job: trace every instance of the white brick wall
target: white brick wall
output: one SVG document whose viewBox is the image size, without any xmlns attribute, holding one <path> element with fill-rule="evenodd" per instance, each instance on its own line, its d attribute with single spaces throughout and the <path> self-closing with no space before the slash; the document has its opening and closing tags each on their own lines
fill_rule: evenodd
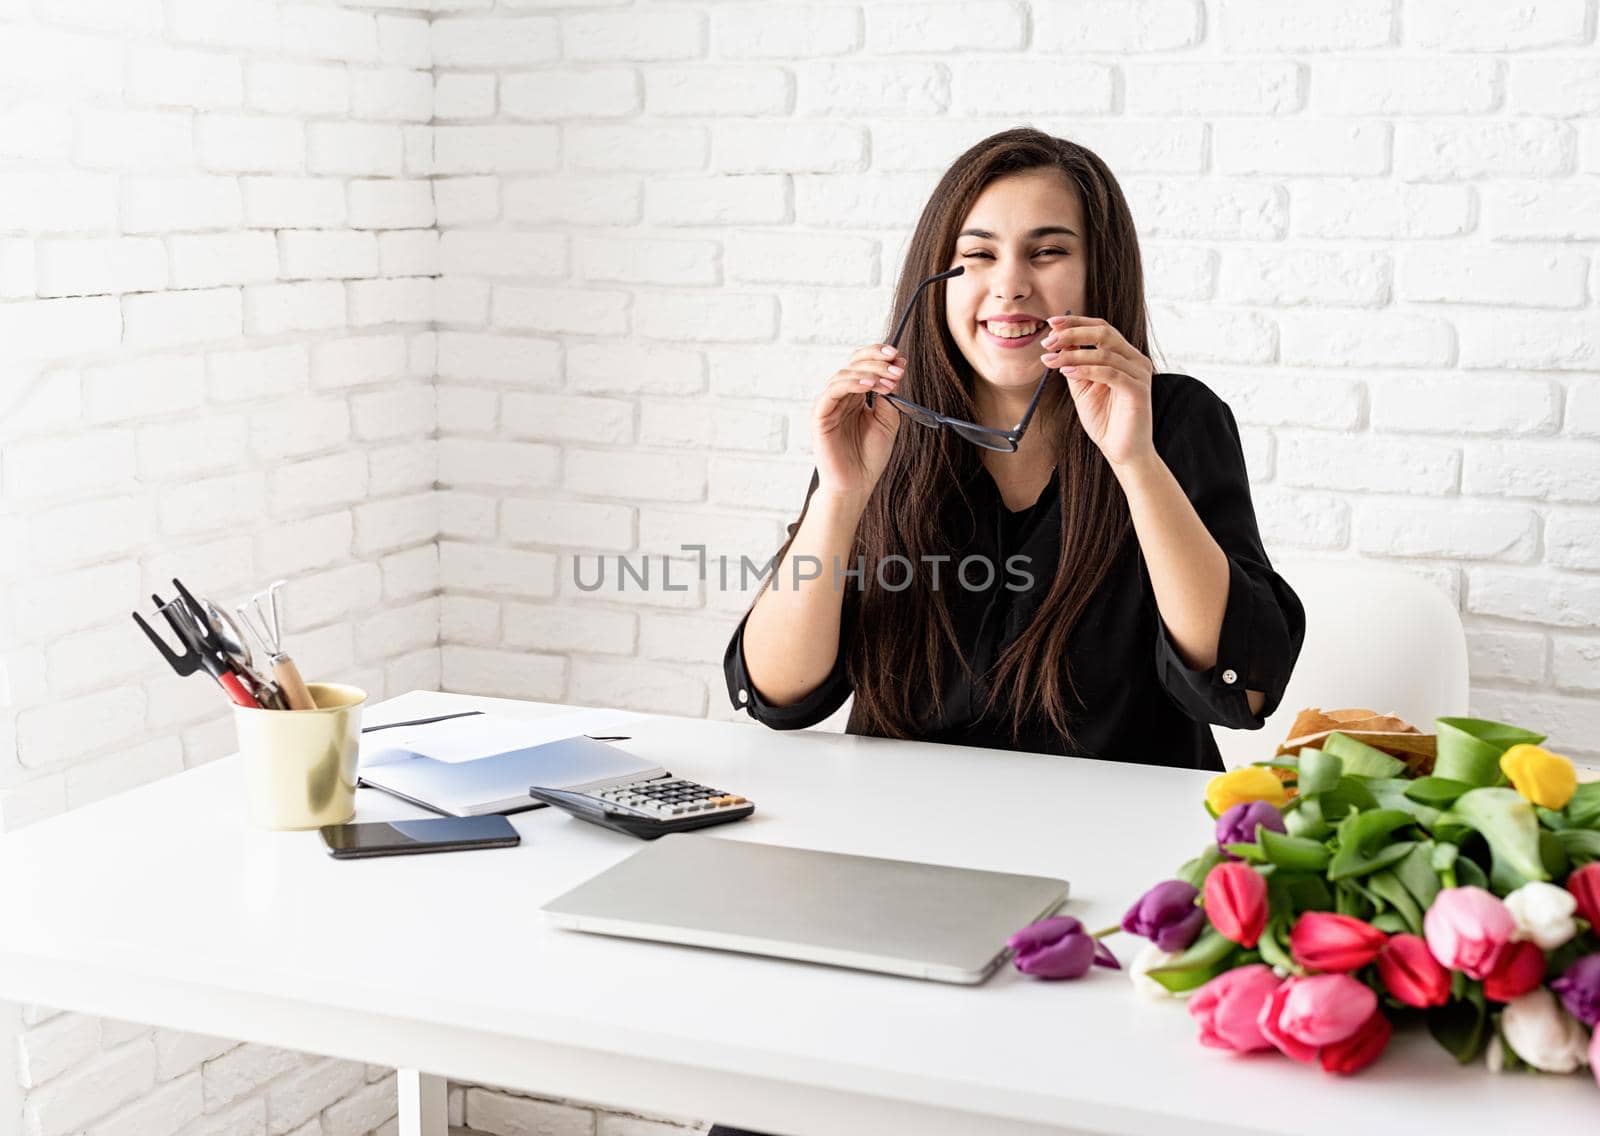
<svg viewBox="0 0 1600 1136">
<path fill-rule="evenodd" d="M 764 562 L 799 504 L 808 471 L 810 399 L 852 347 L 881 334 L 904 240 L 936 177 L 964 146 L 1024 121 L 1095 147 L 1122 180 L 1141 232 L 1160 365 L 1211 382 L 1239 417 L 1263 529 L 1275 550 L 1396 560 L 1437 582 L 1461 607 L 1473 650 L 1473 711 L 1547 728 L 1557 748 L 1600 763 L 1600 208 L 1600 93 L 1595 0 L 1360 0 L 1322 7 L 1257 0 L 862 2 L 594 0 L 83 0 L 0 6 L 0 635 L 0 827 L 26 823 L 227 752 L 231 733 L 213 691 L 162 673 L 126 613 L 175 572 L 229 599 L 285 573 L 297 653 L 309 668 L 392 694 L 417 685 L 734 718 L 721 694 L 720 649 L 745 596 L 696 577 L 682 543 Z M 387 1071 L 30 1009 L 22 1019 L 22 1132 L 313 1133 L 348 1136 L 394 1129 Z M 656 1134 L 666 1124 L 486 1089 L 454 1090 L 452 1116 L 486 1130 Z M 598 554 L 653 555 L 653 590 L 584 592 L 571 573 Z M 661 554 L 687 589 L 659 589 Z"/>
</svg>

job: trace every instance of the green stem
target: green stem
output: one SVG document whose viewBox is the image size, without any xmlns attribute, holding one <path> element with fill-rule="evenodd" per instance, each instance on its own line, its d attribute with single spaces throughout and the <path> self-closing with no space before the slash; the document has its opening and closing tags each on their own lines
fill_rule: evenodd
<svg viewBox="0 0 1600 1136">
<path fill-rule="evenodd" d="M 1114 925 L 1092 933 L 1090 937 L 1097 940 L 1119 932 L 1123 929 L 1120 925 Z"/>
<path fill-rule="evenodd" d="M 1455 889 L 1458 885 L 1455 871 L 1453 866 L 1441 870 L 1441 879 L 1447 889 Z"/>
</svg>

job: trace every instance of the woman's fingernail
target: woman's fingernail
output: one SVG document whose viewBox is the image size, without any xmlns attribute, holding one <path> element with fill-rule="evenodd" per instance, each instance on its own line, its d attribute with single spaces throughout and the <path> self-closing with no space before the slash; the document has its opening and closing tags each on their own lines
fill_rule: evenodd
<svg viewBox="0 0 1600 1136">
<path fill-rule="evenodd" d="M 1042 346 L 1051 347 L 1056 345 L 1057 340 L 1055 334 L 1048 335 L 1041 342 Z"/>
<path fill-rule="evenodd" d="M 860 385 L 869 386 L 873 385 L 876 380 L 871 377 L 864 377 L 859 380 Z"/>
<path fill-rule="evenodd" d="M 892 365 L 886 369 L 889 374 L 897 378 L 904 373 L 904 368 L 897 365 Z"/>
<path fill-rule="evenodd" d="M 885 346 L 881 348 L 882 354 L 886 357 L 890 358 L 894 357 L 896 353 L 896 349 L 891 346 Z"/>
</svg>

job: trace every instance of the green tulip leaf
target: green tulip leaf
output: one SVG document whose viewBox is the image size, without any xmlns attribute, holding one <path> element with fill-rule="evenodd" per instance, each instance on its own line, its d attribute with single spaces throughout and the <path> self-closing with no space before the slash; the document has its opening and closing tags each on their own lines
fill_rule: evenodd
<svg viewBox="0 0 1600 1136">
<path fill-rule="evenodd" d="M 1330 854 L 1326 846 L 1320 841 L 1303 837 L 1284 835 L 1263 828 L 1258 830 L 1261 848 L 1266 859 L 1285 870 L 1295 872 L 1321 872 L 1326 869 L 1330 859 Z"/>
<path fill-rule="evenodd" d="M 1378 802 L 1363 778 L 1340 777 L 1334 786 L 1320 794 L 1324 819 L 1335 823 L 1354 811 L 1372 811 L 1378 809 Z"/>
<path fill-rule="evenodd" d="M 1481 1055 L 1489 1037 L 1487 1004 L 1481 986 L 1474 985 L 1466 993 L 1466 997 L 1427 1011 L 1427 1024 L 1432 1036 L 1463 1065 L 1471 1064 Z"/>
<path fill-rule="evenodd" d="M 1539 744 L 1546 736 L 1505 724 L 1481 719 L 1448 717 L 1436 719 L 1436 758 L 1433 772 L 1436 777 L 1465 782 L 1476 787 L 1492 786 L 1500 779 L 1499 758 L 1510 746 L 1518 744 Z"/>
<path fill-rule="evenodd" d="M 1474 786 L 1465 782 L 1452 780 L 1436 776 L 1431 776 L 1418 779 L 1409 783 L 1404 795 L 1420 803 L 1440 808 L 1447 807 Z"/>
<path fill-rule="evenodd" d="M 1242 842 L 1228 844 L 1223 846 L 1224 850 L 1241 860 L 1254 864 L 1265 864 L 1268 860 L 1267 852 L 1258 844 Z"/>
<path fill-rule="evenodd" d="M 1296 963 L 1285 944 L 1288 930 L 1285 919 L 1281 916 L 1275 916 L 1264 930 L 1257 946 L 1263 962 L 1270 966 L 1281 969 L 1289 974 L 1300 975 L 1304 973 L 1302 968 Z"/>
<path fill-rule="evenodd" d="M 1206 877 L 1214 866 L 1223 860 L 1222 852 L 1212 843 L 1200 855 L 1184 864 L 1177 872 L 1175 877 L 1198 889 L 1202 889 Z"/>
<path fill-rule="evenodd" d="M 1171 992 L 1178 993 L 1198 988 L 1224 969 L 1235 944 L 1223 937 L 1215 928 L 1207 925 L 1191 946 L 1176 959 L 1159 968 L 1153 968 L 1148 972 L 1149 976 Z"/>
<path fill-rule="evenodd" d="M 1413 929 L 1404 917 L 1396 911 L 1391 910 L 1376 915 L 1370 922 L 1372 926 L 1388 934 L 1410 933 Z"/>
<path fill-rule="evenodd" d="M 1600 781 L 1589 781 L 1579 785 L 1563 811 L 1570 825 L 1580 828 L 1600 830 Z"/>
<path fill-rule="evenodd" d="M 1421 910 L 1425 911 L 1433 902 L 1441 888 L 1438 875 L 1433 866 L 1437 846 L 1431 841 L 1421 841 L 1400 861 L 1395 865 L 1394 872 Z"/>
<path fill-rule="evenodd" d="M 1320 874 L 1290 874 L 1282 877 L 1283 887 L 1289 905 L 1296 912 L 1311 911 L 1327 911 L 1334 908 L 1335 899 L 1324 877 Z"/>
<path fill-rule="evenodd" d="M 1328 874 L 1330 879 L 1339 880 L 1376 871 L 1395 863 L 1410 851 L 1412 842 L 1388 843 L 1391 833 L 1415 823 L 1410 814 L 1400 810 L 1375 809 L 1368 812 L 1355 812 L 1345 818 L 1338 827 L 1337 846 L 1329 865 Z"/>
<path fill-rule="evenodd" d="M 1321 748 L 1325 754 L 1337 757 L 1341 760 L 1343 775 L 1372 778 L 1393 778 L 1398 776 L 1407 768 L 1404 762 L 1378 749 L 1340 732 L 1333 732 L 1324 739 Z"/>
<path fill-rule="evenodd" d="M 1324 819 L 1320 800 L 1315 797 L 1296 796 L 1290 804 L 1298 803 L 1298 807 L 1292 812 L 1285 812 L 1284 816 L 1286 827 L 1290 835 L 1317 840 L 1325 838 L 1332 829 Z"/>
<path fill-rule="evenodd" d="M 1423 912 L 1410 892 L 1393 870 L 1385 870 L 1374 873 L 1367 879 L 1366 884 L 1370 891 L 1384 899 L 1403 920 L 1407 931 L 1420 935 L 1422 931 Z"/>
<path fill-rule="evenodd" d="M 1588 829 L 1569 829 L 1551 834 L 1567 854 L 1572 864 L 1580 867 L 1588 863 L 1600 860 L 1600 831 Z"/>
<path fill-rule="evenodd" d="M 1419 802 L 1407 795 L 1407 790 L 1414 782 L 1402 778 L 1386 779 L 1367 778 L 1363 781 L 1372 793 L 1380 808 L 1398 810 L 1408 813 L 1417 823 L 1425 828 L 1430 828 L 1436 823 L 1440 813 L 1440 809 L 1428 804 Z"/>
<path fill-rule="evenodd" d="M 1314 747 L 1307 747 L 1299 750 L 1298 792 L 1303 795 L 1320 793 L 1333 788 L 1341 776 L 1343 764 L 1339 757 Z"/>
<path fill-rule="evenodd" d="M 1529 881 L 1547 880 L 1549 876 L 1544 867 L 1539 852 L 1539 824 L 1531 804 L 1510 788 L 1485 787 L 1472 790 L 1458 799 L 1450 811 L 1440 818 L 1439 827 L 1462 825 L 1478 831 L 1488 843 L 1495 860 L 1506 870 Z"/>
</svg>

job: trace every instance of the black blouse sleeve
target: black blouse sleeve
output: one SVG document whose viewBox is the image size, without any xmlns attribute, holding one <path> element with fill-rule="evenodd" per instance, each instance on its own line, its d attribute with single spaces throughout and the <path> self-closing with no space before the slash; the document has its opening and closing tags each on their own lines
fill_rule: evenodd
<svg viewBox="0 0 1600 1136">
<path fill-rule="evenodd" d="M 852 692 L 845 665 L 845 647 L 853 622 L 852 590 L 847 587 L 841 616 L 840 645 L 832 670 L 815 690 L 796 703 L 780 707 L 773 706 L 764 700 L 749 679 L 744 654 L 743 635 L 749 612 L 741 619 L 731 638 L 724 655 L 724 675 L 731 703 L 736 708 L 743 708 L 757 721 L 775 729 L 786 730 L 805 728 L 821 722 L 838 710 Z M 819 483 L 818 475 L 814 470 L 806 497 L 807 505 Z M 798 520 L 787 526 L 788 538 L 792 539 L 800 524 Z"/>
<path fill-rule="evenodd" d="M 1183 662 L 1159 617 L 1155 650 L 1157 674 L 1168 695 L 1190 718 L 1236 729 L 1259 729 L 1279 703 L 1302 644 L 1305 622 L 1302 605 L 1290 587 L 1272 568 L 1259 535 L 1238 428 L 1228 405 L 1199 382 L 1186 377 L 1159 375 L 1154 382 L 1173 384 L 1154 425 L 1156 448 L 1229 561 L 1229 588 L 1215 665 L 1200 671 Z M 1266 697 L 1259 716 L 1250 712 L 1246 690 L 1261 691 Z"/>
</svg>

